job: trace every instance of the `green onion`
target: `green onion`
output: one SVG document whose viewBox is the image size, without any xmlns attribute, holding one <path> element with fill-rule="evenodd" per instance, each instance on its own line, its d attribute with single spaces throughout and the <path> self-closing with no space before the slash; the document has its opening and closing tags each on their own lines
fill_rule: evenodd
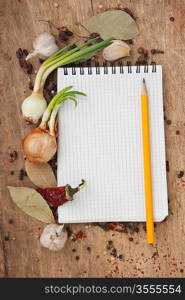
<svg viewBox="0 0 185 300">
<path fill-rule="evenodd" d="M 42 116 L 46 108 L 47 103 L 43 95 L 43 91 L 46 80 L 50 73 L 57 68 L 71 63 L 77 62 L 88 59 L 98 51 L 103 49 L 111 44 L 114 38 L 111 38 L 93 45 L 88 46 L 98 38 L 94 38 L 78 46 L 73 49 L 69 49 L 76 43 L 76 41 L 72 43 L 61 49 L 53 55 L 46 60 L 44 62 L 41 66 L 36 76 L 33 92 L 29 97 L 24 100 L 22 104 L 22 108 L 23 118 L 30 121 L 30 122 L 37 123 Z"/>
<path fill-rule="evenodd" d="M 72 85 L 63 89 L 56 95 L 54 97 L 49 104 L 46 109 L 43 115 L 42 120 L 39 126 L 31 131 L 23 140 L 22 144 L 24 153 L 29 160 L 33 162 L 43 163 L 49 161 L 53 157 L 56 152 L 57 147 L 56 138 L 56 132 L 55 128 L 56 118 L 57 114 L 62 103 L 68 100 L 73 100 L 76 106 L 77 102 L 77 95 L 86 96 L 86 94 L 78 91 L 72 90 Z"/>
</svg>

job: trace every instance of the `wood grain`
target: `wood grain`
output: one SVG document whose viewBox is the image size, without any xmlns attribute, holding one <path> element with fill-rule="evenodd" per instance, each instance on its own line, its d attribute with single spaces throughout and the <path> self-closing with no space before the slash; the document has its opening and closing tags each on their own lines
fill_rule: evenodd
<svg viewBox="0 0 185 300">
<path fill-rule="evenodd" d="M 185 169 L 184 148 L 185 142 L 184 99 L 185 55 L 185 29 L 184 24 L 185 0 L 101 0 L 55 0 L 0 0 L 0 16 L 1 46 L 0 59 L 1 63 L 0 86 L 0 124 L 1 128 L 0 167 L 1 196 L 0 205 L 0 277 L 133 277 L 184 277 L 185 271 L 185 216 L 185 187 L 183 183 L 183 178 L 178 178 L 178 172 Z M 154 60 L 158 63 L 163 65 L 164 73 L 164 103 L 166 119 L 172 122 L 165 121 L 166 153 L 169 162 L 168 183 L 170 214 L 166 221 L 156 225 L 156 244 L 152 246 L 146 244 L 146 235 L 142 224 L 138 224 L 139 233 L 125 234 L 109 230 L 105 232 L 100 227 L 94 226 L 88 227 L 84 224 L 70 226 L 74 231 L 83 230 L 86 234 L 87 238 L 75 242 L 69 240 L 64 250 L 58 253 L 52 253 L 40 247 L 39 238 L 43 225 L 20 211 L 11 201 L 6 186 L 11 185 L 15 186 L 30 185 L 29 179 L 25 178 L 23 182 L 18 179 L 19 170 L 24 167 L 24 162 L 20 142 L 25 133 L 32 128 L 21 121 L 20 107 L 22 100 L 31 92 L 28 88 L 29 78 L 20 67 L 16 58 L 15 53 L 19 47 L 29 49 L 31 48 L 33 40 L 38 33 L 50 30 L 57 36 L 57 31 L 46 22 L 40 20 L 50 20 L 57 26 L 68 26 L 74 30 L 76 34 L 84 33 L 79 23 L 93 15 L 110 8 L 118 7 L 123 8 L 127 7 L 133 12 L 140 30 L 140 35 L 134 39 L 134 44 L 132 48 L 131 62 L 135 63 L 138 57 L 137 48 L 142 47 L 150 50 L 154 48 L 164 50 L 164 55 L 150 55 L 149 62 Z M 112 257 L 107 247 L 108 240 L 112 240 L 118 253 L 124 256 L 122 260 Z M 12 149 L 18 151 L 18 159 L 13 163 L 8 163 L 9 153 Z M 38 65 L 35 58 L 34 63 L 35 70 Z M 58 8 L 54 8 L 54 2 L 59 4 Z M 170 21 L 170 17 L 175 17 L 174 22 Z M 87 247 L 91 247 L 91 251 L 87 251 Z M 134 241 L 128 241 L 131 236 Z M 81 257 L 77 262 L 76 256 Z M 16 173 L 10 176 L 11 171 Z M 14 220 L 12 225 L 10 219 Z M 176 134 L 177 130 L 181 134 Z M 71 251 L 76 248 L 76 252 Z"/>
</svg>

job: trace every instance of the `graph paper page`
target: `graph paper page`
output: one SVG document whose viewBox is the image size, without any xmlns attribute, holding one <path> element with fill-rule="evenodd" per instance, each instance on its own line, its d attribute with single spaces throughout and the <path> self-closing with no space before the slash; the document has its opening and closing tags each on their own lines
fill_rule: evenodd
<svg viewBox="0 0 185 300">
<path fill-rule="evenodd" d="M 140 97 L 143 77 L 145 78 L 149 96 L 151 148 L 154 219 L 161 222 L 168 214 L 167 190 L 166 180 L 165 151 L 163 107 L 162 82 L 162 66 L 156 66 L 156 72 L 152 72 L 152 66 L 148 66 L 148 72 L 144 73 L 144 66 L 140 66 L 140 72 L 136 73 L 136 66 L 131 66 L 132 73 L 128 73 L 128 67 L 123 67 L 120 73 L 120 67 L 115 67 L 115 74 L 112 74 L 112 68 L 108 68 L 108 74 L 104 74 L 104 67 L 100 68 L 100 74 L 96 74 L 96 68 L 92 68 L 92 74 L 88 74 L 88 68 L 84 68 L 84 75 L 80 74 L 80 68 L 75 68 L 76 75 L 72 74 L 72 69 L 68 67 L 66 76 L 63 68 L 58 69 L 58 91 L 67 86 L 72 85 L 74 89 L 87 93 L 86 97 L 79 96 L 77 108 L 72 101 L 65 102 L 62 106 L 59 113 L 58 158 L 58 186 L 62 186 L 68 183 L 73 187 L 77 186 L 83 178 L 87 182 L 86 187 L 74 196 L 74 200 L 66 203 L 58 208 L 59 222 L 66 223 L 122 221 L 145 221 L 145 207 L 143 161 L 141 121 L 141 101 Z"/>
</svg>

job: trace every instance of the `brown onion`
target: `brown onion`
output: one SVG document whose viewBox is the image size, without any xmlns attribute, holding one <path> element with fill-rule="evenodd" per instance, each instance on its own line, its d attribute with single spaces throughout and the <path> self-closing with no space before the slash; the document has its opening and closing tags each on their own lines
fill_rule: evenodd
<svg viewBox="0 0 185 300">
<path fill-rule="evenodd" d="M 33 130 L 22 140 L 23 150 L 25 155 L 28 159 L 29 160 L 33 162 L 42 163 L 48 162 L 55 155 L 57 148 L 56 137 L 49 134 L 49 132 L 40 128 L 37 128 Z"/>
</svg>

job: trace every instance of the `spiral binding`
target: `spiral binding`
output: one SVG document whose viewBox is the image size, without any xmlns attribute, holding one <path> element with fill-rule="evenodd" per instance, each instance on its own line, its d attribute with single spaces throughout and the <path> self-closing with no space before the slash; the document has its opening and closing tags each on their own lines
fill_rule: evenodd
<svg viewBox="0 0 185 300">
<path fill-rule="evenodd" d="M 110 66 L 110 68 L 105 62 L 103 65 L 104 74 L 108 74 L 111 68 L 112 74 L 116 74 L 117 70 L 116 68 L 118 65 L 119 69 L 119 73 L 121 74 L 124 74 L 124 66 L 121 62 L 117 65 L 113 63 Z M 80 75 L 84 75 L 84 66 L 83 64 L 75 65 L 71 64 L 73 65 L 63 67 L 64 73 L 64 75 L 68 75 L 68 69 L 70 68 L 72 71 L 72 75 L 76 75 L 76 67 L 78 67 L 80 71 Z M 95 66 L 96 74 L 99 75 L 100 73 L 100 66 L 98 62 L 96 62 L 94 67 L 93 65 L 92 67 L 91 63 L 87 63 L 89 64 L 86 66 L 88 71 L 88 75 L 92 75 L 92 70 Z M 149 72 L 149 66 L 148 64 L 144 65 L 137 64 L 136 67 L 136 73 L 140 73 L 141 72 L 141 68 L 143 68 L 145 74 Z M 126 63 L 128 73 L 131 74 L 133 73 L 133 69 L 131 64 L 128 60 L 127 65 Z M 151 62 L 152 69 L 152 73 L 156 72 L 157 71 L 156 64 L 155 62 Z"/>
</svg>

